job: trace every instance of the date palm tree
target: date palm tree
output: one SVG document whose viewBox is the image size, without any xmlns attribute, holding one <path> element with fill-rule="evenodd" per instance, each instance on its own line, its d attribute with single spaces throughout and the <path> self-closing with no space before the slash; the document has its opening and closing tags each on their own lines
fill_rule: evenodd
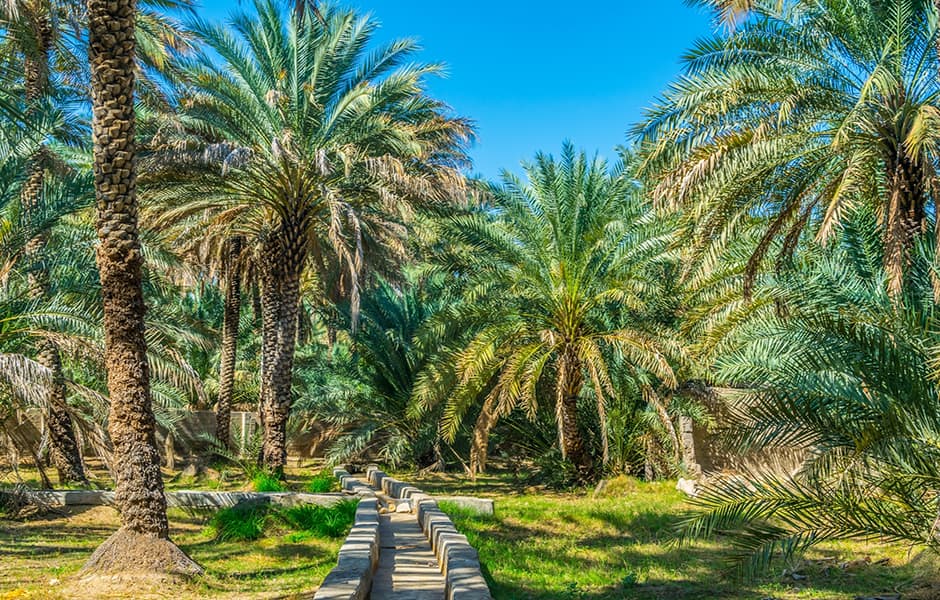
<svg viewBox="0 0 940 600">
<path fill-rule="evenodd" d="M 155 442 L 155 426 L 150 393 L 150 375 L 144 326 L 145 308 L 141 281 L 142 255 L 138 231 L 134 137 L 135 45 L 136 8 L 133 0 L 88 0 L 89 53 L 93 110 L 94 168 L 99 246 L 97 255 L 104 312 L 105 362 L 110 400 L 109 430 L 115 457 L 115 500 L 121 512 L 122 527 L 96 550 L 85 566 L 85 571 L 122 572 L 137 570 L 193 574 L 202 570 L 170 541 L 159 455 Z"/>
<path fill-rule="evenodd" d="M 368 51 L 377 25 L 370 19 L 324 6 L 321 19 L 288 15 L 272 0 L 256 1 L 257 17 L 235 16 L 228 29 L 197 20 L 193 29 L 221 61 L 206 56 L 186 68 L 191 87 L 182 97 L 182 124 L 203 139 L 220 141 L 201 156 L 215 166 L 183 181 L 165 178 L 163 194 L 155 190 L 154 196 L 167 204 L 165 223 L 201 214 L 207 227 L 221 227 L 243 236 L 256 255 L 263 313 L 260 412 L 264 435 L 261 463 L 272 471 L 281 471 L 286 459 L 286 424 L 291 406 L 291 380 L 302 275 L 307 267 L 316 270 L 321 285 L 335 285 L 352 304 L 355 324 L 363 273 L 405 253 L 403 239 L 411 211 L 417 206 L 447 202 L 462 190 L 463 148 L 471 129 L 465 121 L 449 116 L 447 107 L 424 94 L 424 79 L 440 71 L 438 66 L 409 63 L 417 47 L 411 40 L 399 41 Z M 332 271 L 338 274 L 332 281 L 325 276 Z"/>
<path fill-rule="evenodd" d="M 77 97 L 75 86 L 84 89 L 86 62 L 79 57 L 84 54 L 76 44 L 84 42 L 76 28 L 66 25 L 85 19 L 82 3 L 69 0 L 8 0 L 0 9 L 7 34 L 6 39 L 9 50 L 22 54 L 23 84 L 28 114 L 35 111 L 40 103 L 53 104 L 55 95 L 50 88 L 50 78 L 56 70 L 60 85 Z M 53 372 L 46 422 L 48 426 L 51 458 L 59 474 L 60 482 L 88 484 L 67 409 L 65 379 L 62 369 L 62 357 L 52 341 L 47 341 L 45 346 L 38 349 L 37 360 Z M 134 33 L 143 43 L 145 51 L 141 53 L 138 67 L 147 82 L 152 81 L 165 65 L 169 49 L 180 50 L 187 46 L 186 36 L 163 13 L 145 10 L 135 16 L 142 27 Z M 25 210 L 35 209 L 42 201 L 43 182 L 47 171 L 58 160 L 53 149 L 43 142 L 27 165 L 28 177 L 23 189 L 22 200 Z M 26 256 L 31 263 L 32 293 L 38 299 L 49 293 L 48 276 L 43 265 L 44 238 L 41 234 L 27 247 Z M 75 142 L 75 128 L 70 131 L 53 132 L 50 138 Z M 186 3 L 164 2 L 161 9 L 186 8 Z"/>
<path fill-rule="evenodd" d="M 9 29 L 8 44 L 22 51 L 26 115 L 35 115 L 41 104 L 51 104 L 50 81 L 51 58 L 57 35 L 52 20 L 53 5 L 42 0 L 33 0 L 3 6 L 4 20 Z M 60 353 L 53 340 L 46 340 L 38 350 L 36 359 L 52 373 L 44 420 L 48 425 L 50 457 L 58 473 L 60 483 L 88 484 L 66 401 L 66 388 Z M 22 204 L 25 211 L 38 211 L 43 201 L 44 180 L 52 159 L 48 145 L 41 142 L 26 165 L 27 177 L 22 189 Z M 44 234 L 40 233 L 25 249 L 25 256 L 29 266 L 31 295 L 38 301 L 48 294 L 48 276 L 43 265 Z"/>
<path fill-rule="evenodd" d="M 922 0 L 865 1 L 861 0 L 801 1 L 758 0 L 751 3 L 748 19 L 731 32 L 698 43 L 686 58 L 686 72 L 636 131 L 646 146 L 645 172 L 656 178 L 658 199 L 684 209 L 699 250 L 712 249 L 732 240 L 752 216 L 766 217 L 766 226 L 753 251 L 746 280 L 746 290 L 764 256 L 774 251 L 784 258 L 793 254 L 802 233 L 809 230 L 821 240 L 830 239 L 852 207 L 867 203 L 880 214 L 889 290 L 899 297 L 913 247 L 930 225 L 940 139 L 937 27 L 933 4 Z"/>
<path fill-rule="evenodd" d="M 225 449 L 231 450 L 230 429 L 232 407 L 234 395 L 234 386 L 241 303 L 242 264 L 242 251 L 244 244 L 242 236 L 235 236 L 227 239 L 223 251 L 225 256 L 223 268 L 224 299 L 220 365 L 219 370 L 219 388 L 216 409 L 217 426 L 216 437 Z"/>
<path fill-rule="evenodd" d="M 835 539 L 876 539 L 900 541 L 937 550 L 939 543 L 936 492 L 940 487 L 940 389 L 937 384 L 937 319 L 930 278 L 932 254 L 923 243 L 914 249 L 914 265 L 901 299 L 891 297 L 884 283 L 891 275 L 883 270 L 883 249 L 876 217 L 870 212 L 852 215 L 835 248 L 808 248 L 800 270 L 763 282 L 757 292 L 786 304 L 785 317 L 769 307 L 739 319 L 727 334 L 728 339 L 714 364 L 714 377 L 725 386 L 731 447 L 740 452 L 788 447 L 809 448 L 802 468 L 796 474 L 751 470 L 733 476 L 712 478 L 693 500 L 698 509 L 685 524 L 686 537 L 703 537 L 719 532 L 732 535 L 738 567 L 744 575 L 756 575 L 782 554 L 785 560 L 816 544 Z"/>
<path fill-rule="evenodd" d="M 526 168 L 528 183 L 506 173 L 502 185 L 493 187 L 489 206 L 474 215 L 453 217 L 449 234 L 459 248 L 444 269 L 460 273 L 467 297 L 433 319 L 427 330 L 432 333 L 449 329 L 448 322 L 473 333 L 468 340 L 455 345 L 422 374 L 414 394 L 419 405 L 430 406 L 446 401 L 442 431 L 452 439 L 468 409 L 485 397 L 476 422 L 470 468 L 475 473 L 484 469 L 489 433 L 498 418 L 521 406 L 531 417 L 537 413 L 540 387 L 547 384 L 554 397 L 558 442 L 564 457 L 575 465 L 582 480 L 592 476 L 593 460 L 576 414 L 584 386 L 591 386 L 602 426 L 605 422 L 605 399 L 616 394 L 608 369 L 611 356 L 624 356 L 625 368 L 640 373 L 648 392 L 659 382 L 675 387 L 676 379 L 671 359 L 680 353 L 664 331 L 630 318 L 630 312 L 642 310 L 649 290 L 656 288 L 656 264 L 668 248 L 669 234 L 658 226 L 636 183 L 626 173 L 622 163 L 609 170 L 605 161 L 591 160 L 566 144 L 559 159 L 541 154 Z M 607 435 L 600 436 L 605 462 Z"/>
</svg>

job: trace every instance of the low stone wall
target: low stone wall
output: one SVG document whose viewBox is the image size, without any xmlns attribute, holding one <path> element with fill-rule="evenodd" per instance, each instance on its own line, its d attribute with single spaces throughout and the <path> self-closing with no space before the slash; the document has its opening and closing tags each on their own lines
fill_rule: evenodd
<svg viewBox="0 0 940 600">
<path fill-rule="evenodd" d="M 288 507 L 308 504 L 314 504 L 324 506 L 331 506 L 343 500 L 346 496 L 340 493 L 316 494 L 285 492 L 275 493 L 238 492 L 175 491 L 166 493 L 168 507 L 178 507 L 200 509 L 210 509 L 230 507 L 240 502 L 268 502 Z M 69 490 L 63 491 L 41 490 L 17 492 L 18 496 L 35 505 L 49 507 L 114 505 L 114 492 L 95 490 Z"/>
<path fill-rule="evenodd" d="M 493 499 L 463 496 L 436 496 L 437 502 L 444 502 L 452 504 L 458 507 L 478 514 L 491 516 L 495 514 L 495 505 Z"/>
<path fill-rule="evenodd" d="M 412 511 L 416 513 L 418 521 L 438 560 L 446 581 L 445 596 L 446 600 L 492 600 L 488 586 L 482 574 L 477 551 L 470 545 L 466 537 L 458 532 L 452 521 L 439 507 L 435 499 L 414 486 L 390 477 L 376 467 L 368 467 L 367 478 L 374 487 L 380 487 L 385 493 L 394 498 L 408 501 Z"/>
<path fill-rule="evenodd" d="M 369 487 L 359 482 L 343 469 L 334 469 L 334 474 L 340 481 L 344 490 L 361 497 L 356 513 L 354 525 L 339 552 L 337 564 L 327 576 L 314 596 L 314 600 L 363 600 L 368 597 L 372 586 L 373 574 L 378 564 L 380 547 L 378 501 Z"/>
</svg>

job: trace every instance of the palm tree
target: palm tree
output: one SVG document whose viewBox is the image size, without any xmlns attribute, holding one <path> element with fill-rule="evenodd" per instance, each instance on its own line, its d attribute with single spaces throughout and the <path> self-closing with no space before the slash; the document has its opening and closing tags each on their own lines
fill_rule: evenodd
<svg viewBox="0 0 940 600">
<path fill-rule="evenodd" d="M 685 533 L 689 538 L 730 531 L 738 550 L 739 568 L 748 576 L 766 567 L 781 551 L 785 559 L 825 540 L 858 538 L 903 541 L 936 549 L 938 545 L 936 490 L 940 488 L 940 389 L 937 385 L 937 320 L 931 285 L 932 255 L 923 244 L 915 250 L 911 276 L 900 300 L 889 295 L 884 283 L 891 275 L 883 270 L 883 251 L 874 214 L 853 214 L 835 249 L 810 248 L 801 270 L 764 283 L 757 291 L 780 301 L 788 308 L 783 318 L 773 310 L 763 310 L 740 321 L 728 335 L 731 341 L 715 363 L 715 377 L 724 384 L 731 419 L 729 439 L 740 452 L 791 446 L 810 449 L 799 473 L 749 472 L 708 481 L 694 502 L 701 510 L 688 518 Z"/>
<path fill-rule="evenodd" d="M 476 422 L 470 468 L 475 473 L 484 469 L 489 433 L 497 419 L 521 405 L 531 417 L 537 413 L 539 387 L 549 381 L 553 393 L 559 445 L 565 458 L 576 466 L 581 480 L 590 476 L 594 464 L 577 419 L 577 406 L 586 384 L 592 388 L 602 428 L 606 428 L 605 399 L 616 394 L 609 371 L 609 359 L 615 355 L 624 356 L 625 368 L 642 373 L 649 391 L 658 381 L 673 387 L 677 381 L 669 358 L 677 350 L 654 326 L 631 320 L 630 314 L 643 308 L 648 291 L 656 287 L 656 262 L 668 245 L 668 236 L 658 226 L 637 185 L 619 164 L 609 171 L 606 162 L 589 159 L 566 144 L 559 160 L 540 153 L 526 169 L 529 183 L 504 173 L 502 185 L 491 189 L 491 204 L 475 214 L 452 219 L 450 234 L 460 247 L 445 269 L 459 272 L 466 292 L 465 300 L 442 312 L 428 326 L 430 332 L 445 330 L 449 321 L 472 333 L 468 340 L 451 348 L 424 373 L 416 389 L 416 399 L 426 407 L 447 399 L 442 430 L 452 439 L 466 411 L 482 396 L 486 396 Z M 606 433 L 602 431 L 603 456 L 606 463 Z"/>
<path fill-rule="evenodd" d="M 286 424 L 291 405 L 291 381 L 302 273 L 311 266 L 322 286 L 335 285 L 352 304 L 355 325 L 362 278 L 368 265 L 382 265 L 381 256 L 402 257 L 408 217 L 416 205 L 446 202 L 462 189 L 463 147 L 471 130 L 466 122 L 450 117 L 445 106 L 424 94 L 422 81 L 440 68 L 407 63 L 417 49 L 413 41 L 397 41 L 367 54 L 377 23 L 353 13 L 324 8 L 323 19 L 287 17 L 273 0 L 256 0 L 257 17 L 235 16 L 229 30 L 198 21 L 193 28 L 222 62 L 205 56 L 189 65 L 187 75 L 193 85 L 182 101 L 184 125 L 203 139 L 221 140 L 201 156 L 215 168 L 187 181 L 164 180 L 163 202 L 186 199 L 186 204 L 165 211 L 165 222 L 203 213 L 206 225 L 245 235 L 246 244 L 256 252 L 263 313 L 260 414 L 265 434 L 261 462 L 272 471 L 281 471 L 286 458 Z M 332 282 L 324 276 L 331 271 L 339 274 Z"/>
<path fill-rule="evenodd" d="M 93 111 L 94 165 L 97 212 L 98 258 L 104 314 L 105 358 L 110 399 L 109 432 L 114 447 L 116 484 L 115 499 L 121 511 L 122 527 L 96 550 L 85 566 L 86 571 L 122 572 L 128 569 L 191 574 L 202 570 L 170 541 L 159 455 L 155 442 L 155 423 L 151 404 L 149 368 L 144 327 L 145 308 L 141 282 L 142 256 L 138 232 L 134 143 L 135 37 L 135 6 L 133 0 L 88 0 L 88 17 Z"/>
<path fill-rule="evenodd" d="M 752 216 L 766 217 L 766 226 L 751 255 L 746 290 L 764 256 L 773 251 L 784 257 L 792 256 L 803 231 L 810 229 L 821 241 L 830 238 L 854 205 L 867 204 L 877 208 L 881 221 L 889 290 L 900 296 L 912 248 L 929 226 L 940 128 L 938 93 L 937 21 L 932 4 L 919 0 L 892 0 L 885 2 L 839 0 L 835 2 L 760 0 L 751 3 L 751 15 L 738 29 L 717 38 L 700 42 L 686 59 L 686 75 L 670 89 L 637 132 L 647 151 L 645 172 L 656 178 L 658 199 L 684 208 L 701 250 L 731 241 Z"/>
<path fill-rule="evenodd" d="M 430 419 L 413 417 L 410 410 L 416 376 L 422 369 L 428 357 L 414 342 L 418 330 L 432 314 L 445 305 L 449 297 L 443 284 L 450 282 L 441 276 L 422 279 L 414 268 L 407 268 L 404 277 L 405 283 L 400 288 L 381 278 L 363 299 L 361 327 L 351 341 L 351 353 L 340 345 L 334 346 L 331 364 L 299 365 L 299 376 L 310 383 L 295 407 L 296 414 L 304 419 L 336 428 L 339 436 L 328 446 L 327 459 L 339 463 L 358 460 L 380 460 L 392 466 L 421 465 L 422 459 L 438 460 L 434 450 L 438 436 L 436 423 Z"/>
<path fill-rule="evenodd" d="M 241 278 L 242 274 L 241 259 L 243 240 L 240 236 L 235 236 L 227 240 L 224 270 L 224 303 L 221 348 L 221 357 L 219 371 L 219 388 L 216 411 L 217 423 L 216 436 L 225 449 L 231 450 L 230 429 L 231 414 L 234 392 L 234 383 L 241 304 Z"/>
<path fill-rule="evenodd" d="M 51 18 L 52 6 L 40 0 L 22 3 L 21 10 L 15 10 L 16 6 L 4 6 L 10 26 L 10 38 L 23 52 L 24 85 L 27 116 L 35 115 L 43 103 L 47 104 L 50 97 L 49 82 L 50 60 L 56 35 Z M 48 425 L 50 456 L 59 476 L 60 483 L 88 484 L 66 401 L 66 389 L 61 357 L 55 343 L 47 340 L 38 350 L 37 360 L 52 371 L 45 421 Z M 22 203 L 25 211 L 36 211 L 43 202 L 41 195 L 44 188 L 44 179 L 52 159 L 47 143 L 40 143 L 27 165 L 27 177 L 22 189 Z M 41 233 L 26 248 L 25 259 L 30 265 L 30 287 L 33 297 L 39 300 L 48 294 L 48 275 L 44 272 L 43 259 L 44 238 Z"/>
<path fill-rule="evenodd" d="M 80 2 L 48 0 L 15 0 L 3 4 L 2 11 L 8 34 L 7 39 L 15 51 L 23 53 L 24 90 L 28 116 L 42 103 L 50 103 L 55 96 L 49 86 L 51 72 L 57 68 L 65 70 L 60 79 L 83 87 L 86 79 L 83 75 L 86 63 L 71 52 L 76 47 L 65 38 L 74 37 L 74 28 L 62 25 L 84 18 Z M 66 403 L 65 375 L 62 371 L 62 357 L 53 342 L 49 341 L 38 352 L 36 359 L 53 371 L 46 419 L 50 436 L 50 455 L 59 475 L 60 482 L 88 485 Z M 142 40 L 144 51 L 138 66 L 148 82 L 156 78 L 165 62 L 168 49 L 180 50 L 187 46 L 186 36 L 164 15 L 150 10 L 145 10 L 136 17 L 142 26 L 136 35 Z M 34 210 L 42 201 L 41 194 L 47 170 L 59 160 L 48 144 L 42 143 L 28 164 L 28 177 L 23 189 L 22 201 L 25 208 Z M 31 270 L 33 295 L 38 298 L 48 294 L 48 275 L 45 271 L 43 258 L 44 240 L 40 234 L 27 249 L 26 259 L 33 264 Z M 162 9 L 186 7 L 185 2 L 162 3 Z M 74 137 L 74 132 L 57 131 L 60 139 Z M 148 89 L 157 87 L 149 84 Z"/>
</svg>

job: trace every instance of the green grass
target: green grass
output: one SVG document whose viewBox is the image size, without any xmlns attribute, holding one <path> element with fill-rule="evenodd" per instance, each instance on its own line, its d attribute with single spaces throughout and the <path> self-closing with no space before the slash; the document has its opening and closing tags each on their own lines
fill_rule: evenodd
<svg viewBox="0 0 940 600">
<path fill-rule="evenodd" d="M 307 491 L 314 494 L 327 493 L 340 490 L 339 489 L 338 481 L 329 470 L 324 470 L 314 476 L 308 483 L 306 487 Z"/>
<path fill-rule="evenodd" d="M 240 504 L 217 511 L 212 517 L 206 529 L 206 535 L 217 541 L 254 541 L 266 536 L 282 534 L 286 532 L 300 533 L 291 538 L 296 541 L 313 537 L 338 539 L 346 536 L 354 521 L 357 504 L 355 500 L 346 500 L 331 506 L 303 505 L 287 508 L 267 503 L 256 502 Z"/>
<path fill-rule="evenodd" d="M 329 507 L 313 505 L 303 505 L 290 508 L 282 511 L 279 516 L 287 525 L 296 530 L 308 533 L 318 537 L 335 538 L 345 538 L 354 522 L 357 505 L 356 501 L 347 500 Z"/>
<path fill-rule="evenodd" d="M 906 547 L 875 542 L 848 542 L 824 545 L 796 564 L 775 564 L 773 572 L 756 582 L 741 582 L 730 577 L 731 549 L 727 540 L 719 539 L 682 546 L 675 544 L 674 530 L 688 506 L 683 495 L 675 490 L 673 482 L 645 483 L 626 478 L 615 481 L 605 496 L 593 499 L 591 491 L 564 494 L 526 487 L 507 477 L 482 478 L 472 485 L 448 477 L 431 477 L 416 482 L 429 493 L 477 495 L 496 499 L 496 516 L 479 516 L 443 502 L 442 506 L 480 554 L 481 563 L 496 600 L 538 599 L 553 600 L 588 599 L 663 600 L 667 599 L 790 600 L 843 600 L 902 592 L 904 598 L 939 598 L 935 562 L 911 559 Z M 796 569 L 798 580 L 788 574 Z M 888 564 L 875 564 L 885 558 Z"/>
<path fill-rule="evenodd" d="M 253 541 L 262 538 L 271 518 L 270 505 L 265 503 L 247 503 L 220 510 L 213 515 L 206 529 L 207 535 L 217 541 Z"/>
<path fill-rule="evenodd" d="M 276 475 L 262 471 L 260 471 L 251 476 L 251 487 L 256 492 L 286 492 L 288 489 L 284 482 Z"/>
<path fill-rule="evenodd" d="M 116 511 L 108 507 L 81 508 L 24 519 L 0 519 L 0 555 L 0 599 L 23 598 L 48 600 L 64 598 L 173 598 L 177 600 L 215 599 L 242 600 L 305 597 L 318 587 L 335 563 L 343 539 L 292 533 L 265 536 L 253 541 L 230 540 L 219 541 L 205 535 L 206 516 L 170 509 L 171 538 L 188 554 L 206 569 L 207 575 L 193 582 L 158 589 L 146 594 L 136 588 L 111 596 L 89 592 L 75 576 L 95 548 L 120 526 L 120 518 Z"/>
</svg>

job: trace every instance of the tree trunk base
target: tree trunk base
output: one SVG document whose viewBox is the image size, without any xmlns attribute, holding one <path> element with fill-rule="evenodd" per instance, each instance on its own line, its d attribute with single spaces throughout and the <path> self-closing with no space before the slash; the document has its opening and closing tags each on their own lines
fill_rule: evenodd
<svg viewBox="0 0 940 600">
<path fill-rule="evenodd" d="M 80 573 L 82 577 L 96 575 L 168 575 L 186 578 L 204 574 L 203 569 L 171 541 L 138 533 L 122 527 L 98 547 L 89 559 Z"/>
</svg>

